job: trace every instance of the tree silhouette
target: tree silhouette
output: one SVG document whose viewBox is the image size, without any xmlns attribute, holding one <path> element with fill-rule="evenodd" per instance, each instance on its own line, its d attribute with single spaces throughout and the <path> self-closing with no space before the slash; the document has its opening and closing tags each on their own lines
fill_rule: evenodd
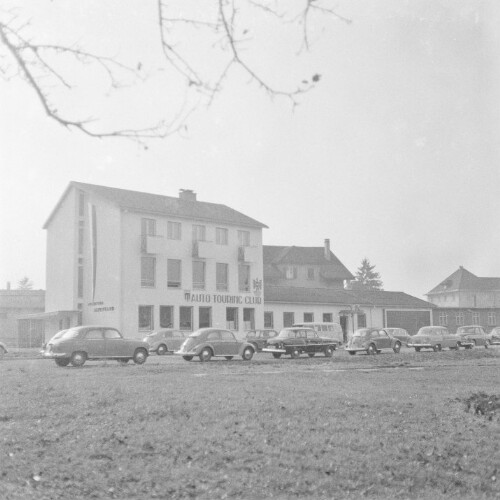
<svg viewBox="0 0 500 500">
<path fill-rule="evenodd" d="M 26 276 L 19 280 L 18 283 L 17 289 L 22 290 L 32 290 L 33 288 L 33 282 Z"/>
<path fill-rule="evenodd" d="M 357 270 L 356 274 L 356 278 L 354 282 L 355 287 L 368 290 L 383 290 L 383 283 L 380 278 L 380 274 L 374 270 L 376 265 L 371 265 L 368 259 L 364 258 L 361 263 L 361 266 Z"/>
</svg>

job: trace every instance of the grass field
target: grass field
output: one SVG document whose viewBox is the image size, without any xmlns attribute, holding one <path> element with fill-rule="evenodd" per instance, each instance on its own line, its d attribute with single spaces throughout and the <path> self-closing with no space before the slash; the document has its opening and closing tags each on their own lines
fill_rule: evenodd
<svg viewBox="0 0 500 500">
<path fill-rule="evenodd" d="M 53 362 L 44 360 L 3 359 L 0 363 L 0 499 L 160 498 L 302 498 L 473 499 L 500 498 L 500 423 L 498 411 L 475 414 L 473 403 L 469 412 L 465 402 L 480 391 L 489 396 L 500 395 L 500 349 L 470 351 L 387 354 L 349 357 L 344 353 L 335 353 L 333 358 L 273 359 L 264 353 L 256 356 L 252 362 L 216 360 L 207 363 L 187 362 L 172 356 L 151 356 L 144 366 L 120 366 L 114 362 L 89 362 L 82 368 L 57 368 Z"/>
</svg>

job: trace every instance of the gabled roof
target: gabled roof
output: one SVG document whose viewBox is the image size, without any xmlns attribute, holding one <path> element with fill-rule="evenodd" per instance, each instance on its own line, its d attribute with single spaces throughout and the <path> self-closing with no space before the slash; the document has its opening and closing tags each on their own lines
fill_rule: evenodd
<svg viewBox="0 0 500 500">
<path fill-rule="evenodd" d="M 459 269 L 430 291 L 427 295 L 443 293 L 452 291 L 467 290 L 483 291 L 500 290 L 500 278 L 485 277 L 487 278 L 478 277 L 461 266 L 460 265 Z"/>
<path fill-rule="evenodd" d="M 264 302 L 320 304 L 349 305 L 388 307 L 395 307 L 425 309 L 430 309 L 438 307 L 433 304 L 402 292 L 382 291 L 357 291 L 341 289 L 290 287 L 266 285 L 264 288 Z"/>
<path fill-rule="evenodd" d="M 325 256 L 325 251 L 324 247 L 308 247 L 286 246 L 277 246 L 263 245 L 263 260 L 266 271 L 266 265 L 268 270 L 279 265 L 316 265 L 320 266 L 320 273 L 323 278 L 327 280 L 337 279 L 338 280 L 353 279 L 354 277 L 333 253 L 329 250 L 329 260 Z"/>
<path fill-rule="evenodd" d="M 226 224 L 259 228 L 267 228 L 264 224 L 241 213 L 225 205 L 199 201 L 191 201 L 174 197 L 115 188 L 71 181 L 43 227 L 46 228 L 63 200 L 71 188 L 75 188 L 104 199 L 123 209 L 154 214 Z"/>
</svg>

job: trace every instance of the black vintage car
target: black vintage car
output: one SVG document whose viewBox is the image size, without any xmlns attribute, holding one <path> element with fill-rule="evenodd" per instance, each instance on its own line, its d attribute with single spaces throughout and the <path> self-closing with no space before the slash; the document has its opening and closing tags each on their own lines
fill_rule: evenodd
<svg viewBox="0 0 500 500">
<path fill-rule="evenodd" d="M 262 329 L 258 330 L 250 330 L 246 332 L 246 341 L 254 345 L 256 352 L 260 352 L 263 348 L 267 346 L 267 342 L 268 340 L 277 336 L 278 332 L 272 329 Z"/>
<path fill-rule="evenodd" d="M 284 354 L 289 355 L 293 358 L 297 358 L 303 353 L 307 353 L 311 358 L 317 353 L 323 353 L 327 357 L 331 357 L 333 353 L 337 348 L 338 342 L 331 338 L 320 337 L 316 331 L 311 328 L 290 327 L 282 329 L 277 337 L 267 340 L 267 346 L 261 351 L 272 353 L 275 358 L 279 358 Z"/>
</svg>

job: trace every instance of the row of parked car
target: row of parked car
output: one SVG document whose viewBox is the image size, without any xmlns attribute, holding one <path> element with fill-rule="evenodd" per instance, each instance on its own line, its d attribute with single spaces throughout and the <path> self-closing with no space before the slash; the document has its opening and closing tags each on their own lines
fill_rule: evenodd
<svg viewBox="0 0 500 500">
<path fill-rule="evenodd" d="M 103 326 L 77 326 L 76 327 L 60 331 L 43 346 L 41 353 L 44 358 L 54 359 L 57 366 L 82 366 L 87 360 L 114 359 L 123 364 L 132 361 L 137 364 L 143 364 L 151 353 L 162 355 L 172 353 L 182 356 L 185 360 L 190 361 L 197 357 L 202 361 L 207 361 L 214 357 L 224 357 L 229 360 L 237 356 L 246 361 L 250 361 L 256 352 L 269 352 L 278 360 L 284 354 L 296 359 L 303 354 L 313 357 L 318 353 L 330 358 L 342 342 L 327 329 L 318 331 L 310 326 L 295 326 L 282 329 L 279 333 L 271 329 L 254 330 L 247 332 L 245 340 L 238 340 L 232 331 L 215 328 L 203 328 L 193 332 L 187 332 L 170 329 L 163 329 L 149 334 L 141 340 L 125 339 L 117 329 Z M 399 328 L 361 328 L 356 330 L 344 348 L 351 355 L 361 352 L 376 354 L 385 349 L 398 353 L 402 346 L 413 348 L 418 352 L 423 349 L 431 349 L 437 351 L 447 348 L 454 350 L 460 348 L 471 349 L 476 346 L 500 345 L 500 327 L 494 328 L 488 335 L 481 326 L 460 326 L 455 334 L 450 334 L 445 327 L 435 326 L 427 326 L 420 329 L 416 335 L 410 336 L 406 330 Z"/>
</svg>

